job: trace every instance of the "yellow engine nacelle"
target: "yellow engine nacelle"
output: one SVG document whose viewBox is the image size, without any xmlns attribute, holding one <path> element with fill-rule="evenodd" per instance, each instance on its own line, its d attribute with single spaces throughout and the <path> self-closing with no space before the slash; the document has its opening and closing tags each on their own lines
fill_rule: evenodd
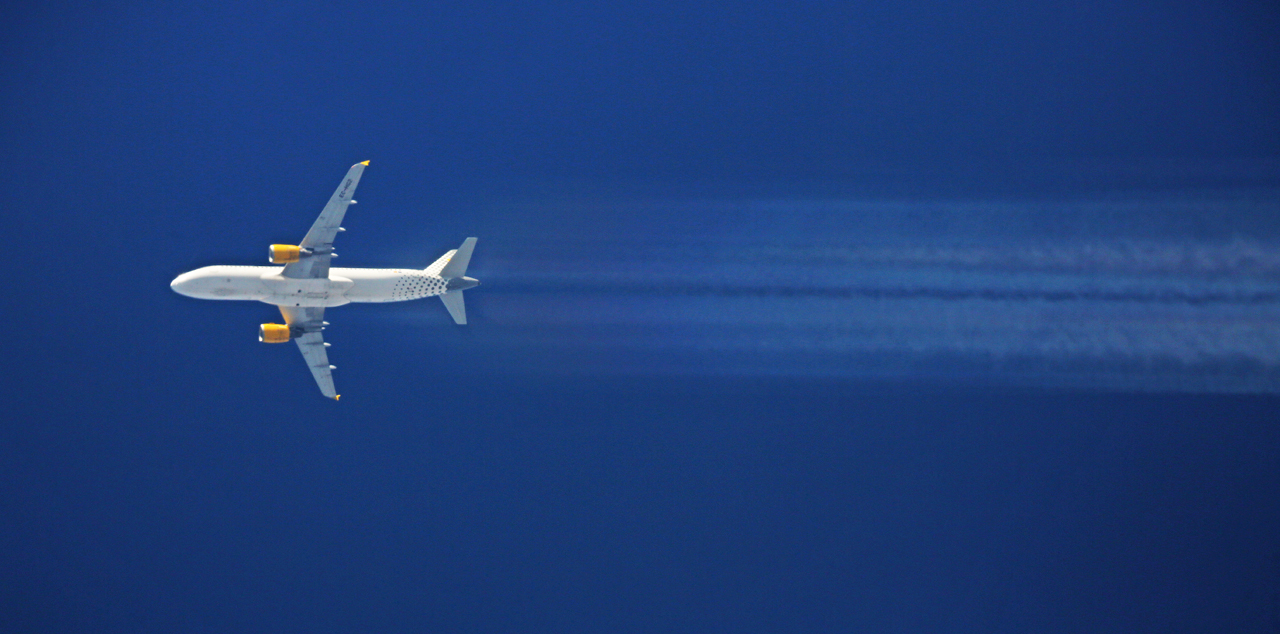
<svg viewBox="0 0 1280 634">
<path fill-rule="evenodd" d="M 259 336 L 259 341 L 265 343 L 284 343 L 290 341 L 291 335 L 289 326 L 271 323 L 260 325 Z"/>
<path fill-rule="evenodd" d="M 269 249 L 269 262 L 276 264 L 286 264 L 300 261 L 301 251 L 300 246 L 290 245 L 272 244 Z"/>
</svg>

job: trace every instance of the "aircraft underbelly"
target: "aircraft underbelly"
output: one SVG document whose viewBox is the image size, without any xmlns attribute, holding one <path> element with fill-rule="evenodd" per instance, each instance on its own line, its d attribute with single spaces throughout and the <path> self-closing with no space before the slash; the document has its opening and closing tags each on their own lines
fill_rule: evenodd
<svg viewBox="0 0 1280 634">
<path fill-rule="evenodd" d="M 267 289 L 269 294 L 260 300 L 266 303 L 282 306 L 303 307 L 328 307 L 344 305 L 350 302 L 345 295 L 353 285 L 352 280 L 333 274 L 329 278 L 309 279 L 286 278 L 275 272 L 261 276 L 261 283 Z"/>
<path fill-rule="evenodd" d="M 350 301 L 358 303 L 377 303 L 395 301 L 399 300 L 393 295 L 394 282 L 378 280 L 359 280 L 349 292 L 347 297 Z"/>
<path fill-rule="evenodd" d="M 355 303 L 378 303 L 407 301 L 435 294 L 431 291 L 434 286 L 442 286 L 443 281 L 428 275 L 423 271 L 411 269 L 334 269 L 334 273 L 340 273 L 353 281 L 353 286 L 346 290 L 345 297 L 348 301 Z"/>
<path fill-rule="evenodd" d="M 341 295 L 317 294 L 296 294 L 292 295 L 270 295 L 261 299 L 262 302 L 279 306 L 301 307 L 306 308 L 334 307 L 351 303 L 346 297 Z"/>
</svg>

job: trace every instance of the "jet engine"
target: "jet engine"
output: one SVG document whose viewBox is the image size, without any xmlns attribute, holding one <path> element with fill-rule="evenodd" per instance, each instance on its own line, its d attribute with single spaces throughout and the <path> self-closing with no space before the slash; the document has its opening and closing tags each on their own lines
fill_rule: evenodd
<svg viewBox="0 0 1280 634">
<path fill-rule="evenodd" d="M 289 341 L 291 337 L 291 332 L 289 326 L 285 325 L 270 323 L 260 325 L 259 334 L 259 341 L 265 343 L 284 343 Z"/>
<path fill-rule="evenodd" d="M 300 261 L 301 249 L 299 246 L 292 245 L 272 244 L 269 249 L 269 261 L 274 264 L 286 264 Z"/>
</svg>

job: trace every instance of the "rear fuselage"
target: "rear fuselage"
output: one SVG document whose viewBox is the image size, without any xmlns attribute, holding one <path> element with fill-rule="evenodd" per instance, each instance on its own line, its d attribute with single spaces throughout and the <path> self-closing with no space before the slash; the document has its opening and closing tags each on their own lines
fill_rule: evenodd
<svg viewBox="0 0 1280 634">
<path fill-rule="evenodd" d="M 437 275 L 414 269 L 332 268 L 327 279 L 294 279 L 281 276 L 284 267 L 254 266 L 207 266 L 178 276 L 171 284 L 171 289 L 186 296 L 203 299 L 234 300 L 253 300 L 281 306 L 308 307 L 330 307 L 353 303 L 371 303 L 405 301 L 438 295 L 458 288 L 457 282 L 452 283 Z"/>
</svg>

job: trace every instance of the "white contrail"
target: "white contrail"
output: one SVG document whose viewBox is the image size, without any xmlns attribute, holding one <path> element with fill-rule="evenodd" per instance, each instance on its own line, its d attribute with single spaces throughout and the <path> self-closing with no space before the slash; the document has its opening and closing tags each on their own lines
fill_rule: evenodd
<svg viewBox="0 0 1280 634">
<path fill-rule="evenodd" d="M 587 371 L 669 372 L 899 377 L 1150 390 L 1280 392 L 1280 232 L 1252 214 L 1280 218 L 1280 205 L 1273 200 L 1112 202 L 1047 205 L 769 202 L 736 207 L 715 203 L 671 203 L 644 210 L 648 217 L 669 220 L 666 231 L 610 232 L 598 225 L 589 237 L 547 235 L 519 245 L 493 247 L 495 270 L 486 275 L 485 318 L 490 326 L 489 345 L 513 351 L 552 348 Z"/>
</svg>

